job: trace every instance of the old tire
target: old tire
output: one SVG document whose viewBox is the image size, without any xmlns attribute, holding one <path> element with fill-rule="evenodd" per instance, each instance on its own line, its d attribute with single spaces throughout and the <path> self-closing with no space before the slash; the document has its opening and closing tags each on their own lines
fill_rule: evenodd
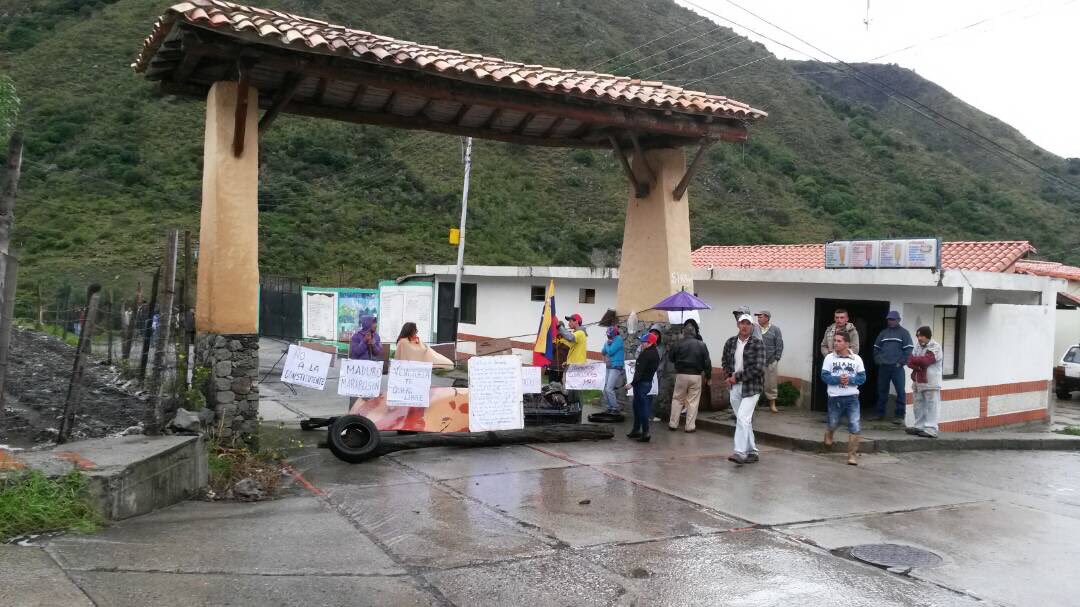
<svg viewBox="0 0 1080 607">
<path fill-rule="evenodd" d="M 1057 390 L 1056 393 L 1057 398 L 1061 400 L 1071 400 L 1071 392 L 1067 390 Z"/>
<path fill-rule="evenodd" d="M 328 435 L 328 445 L 330 450 L 337 458 L 349 463 L 359 463 L 373 456 L 381 441 L 379 431 L 371 420 L 362 416 L 346 415 L 336 418 L 329 428 Z"/>
</svg>

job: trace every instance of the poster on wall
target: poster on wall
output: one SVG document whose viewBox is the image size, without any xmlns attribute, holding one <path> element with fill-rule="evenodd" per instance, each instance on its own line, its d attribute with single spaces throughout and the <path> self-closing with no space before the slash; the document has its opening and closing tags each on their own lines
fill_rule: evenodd
<svg viewBox="0 0 1080 607">
<path fill-rule="evenodd" d="M 850 257 L 849 266 L 853 268 L 871 268 L 876 266 L 878 259 L 878 243 L 875 241 L 853 241 L 850 247 Z"/>
<path fill-rule="evenodd" d="M 940 267 L 941 249 L 940 241 L 936 239 L 905 239 L 900 240 L 866 241 L 835 241 L 824 243 L 825 267 L 833 269 L 852 268 L 880 268 L 887 269 L 920 268 L 935 269 Z"/>
<path fill-rule="evenodd" d="M 327 340 L 332 341 L 336 339 L 337 301 L 337 292 L 333 290 L 320 290 L 303 287 L 302 305 L 303 321 L 302 334 L 305 339 Z"/>
<path fill-rule="evenodd" d="M 404 323 L 413 322 L 417 324 L 418 332 L 421 339 L 430 343 L 432 339 L 434 296 L 434 283 L 415 283 L 400 285 L 392 281 L 383 281 L 379 288 L 379 332 L 381 340 L 385 343 L 394 343 Z"/>
<path fill-rule="evenodd" d="M 904 261 L 906 254 L 906 241 L 898 240 L 888 240 L 879 242 L 878 267 L 883 268 L 900 268 L 904 267 Z"/>
<path fill-rule="evenodd" d="M 379 316 L 379 308 L 378 291 L 373 289 L 339 289 L 338 293 L 337 312 L 337 341 L 348 343 L 354 333 L 359 327 L 359 317 L 369 315 Z"/>
<path fill-rule="evenodd" d="M 905 260 L 905 267 L 914 268 L 935 268 L 939 266 L 940 262 L 940 242 L 934 239 L 907 240 Z"/>
<path fill-rule="evenodd" d="M 850 243 L 845 241 L 833 241 L 825 244 L 825 264 L 827 268 L 844 268 L 848 267 L 850 256 Z"/>
</svg>

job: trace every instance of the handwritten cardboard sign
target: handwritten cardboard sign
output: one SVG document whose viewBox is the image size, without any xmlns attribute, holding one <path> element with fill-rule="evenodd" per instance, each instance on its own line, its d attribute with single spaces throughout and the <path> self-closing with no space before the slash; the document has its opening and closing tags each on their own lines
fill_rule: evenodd
<svg viewBox="0 0 1080 607">
<path fill-rule="evenodd" d="M 631 360 L 624 363 L 627 385 L 627 395 L 632 396 L 633 392 L 631 385 L 633 381 L 636 365 L 636 361 Z M 648 395 L 653 396 L 657 395 L 659 382 L 657 374 L 654 374 L 652 385 Z"/>
<path fill-rule="evenodd" d="M 338 388 L 338 394 L 343 396 L 365 398 L 373 398 L 380 395 L 383 361 L 355 360 L 343 360 L 341 366 Z"/>
<path fill-rule="evenodd" d="M 430 392 L 432 368 L 432 362 L 392 360 L 389 369 L 386 401 L 390 405 L 395 406 L 428 407 L 430 403 Z"/>
<path fill-rule="evenodd" d="M 588 363 L 586 364 L 574 364 L 568 365 L 564 374 L 565 388 L 573 390 L 603 390 L 606 376 L 606 365 L 603 363 Z"/>
<path fill-rule="evenodd" d="M 293 344 L 289 347 L 281 377 L 283 383 L 297 385 L 320 390 L 324 390 L 328 372 L 332 361 L 332 354 L 314 350 Z"/>
<path fill-rule="evenodd" d="M 520 357 L 513 355 L 474 357 L 468 361 L 469 391 L 469 429 L 473 432 L 496 430 L 522 429 L 524 425 L 522 390 L 522 370 Z"/>
<path fill-rule="evenodd" d="M 542 389 L 541 371 L 541 367 L 528 366 L 521 368 L 522 383 L 522 394 L 532 394 L 541 393 Z"/>
</svg>

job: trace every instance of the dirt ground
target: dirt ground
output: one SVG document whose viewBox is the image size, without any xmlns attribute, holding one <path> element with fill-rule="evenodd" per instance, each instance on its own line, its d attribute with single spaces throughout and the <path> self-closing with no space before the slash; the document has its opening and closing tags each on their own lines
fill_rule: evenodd
<svg viewBox="0 0 1080 607">
<path fill-rule="evenodd" d="M 0 444 L 24 448 L 53 441 L 59 428 L 75 356 L 75 348 L 54 337 L 39 332 L 15 328 L 12 335 L 8 374 L 5 385 L 4 415 L 0 420 Z M 120 432 L 142 420 L 147 400 L 136 382 L 124 380 L 119 367 L 104 365 L 104 360 L 92 355 L 85 368 L 81 405 L 77 414 L 72 439 L 94 438 Z"/>
</svg>

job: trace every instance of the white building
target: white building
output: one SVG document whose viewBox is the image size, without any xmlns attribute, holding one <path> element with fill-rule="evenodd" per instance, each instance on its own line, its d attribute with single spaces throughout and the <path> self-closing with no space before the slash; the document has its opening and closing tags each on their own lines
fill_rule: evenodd
<svg viewBox="0 0 1080 607">
<path fill-rule="evenodd" d="M 1058 292 L 1066 287 L 1062 279 L 1015 272 L 1016 262 L 1033 249 L 1027 242 L 943 242 L 942 270 L 912 269 L 824 269 L 824 245 L 781 245 L 705 247 L 693 252 L 695 291 L 714 308 L 701 313 L 701 330 L 718 366 L 723 342 L 736 331 L 732 310 L 743 305 L 768 310 L 783 333 L 785 349 L 779 368 L 781 376 L 801 390 L 800 406 L 823 410 L 824 399 L 816 393 L 815 369 L 820 365 L 819 343 L 836 307 L 846 307 L 859 331 L 867 366 L 872 368 L 872 343 L 889 310 L 898 310 L 913 336 L 917 326 L 928 325 L 945 348 L 945 378 L 942 394 L 942 430 L 957 431 L 1047 419 L 1048 389 L 1054 356 L 1055 310 Z M 596 323 L 615 303 L 618 270 L 560 267 L 465 266 L 460 338 L 465 352 L 482 341 L 510 337 L 513 347 L 525 355 L 532 348 L 548 280 L 555 279 L 557 315 L 581 314 L 587 323 Z M 416 272 L 435 277 L 439 341 L 449 340 L 454 266 L 419 265 Z M 605 336 L 598 326 L 589 332 L 589 350 L 596 359 Z M 871 377 L 863 396 L 864 407 L 874 402 L 877 389 Z"/>
<path fill-rule="evenodd" d="M 1055 328 L 1055 342 L 1053 364 L 1056 364 L 1070 347 L 1080 343 L 1080 267 L 1070 266 L 1054 262 L 1030 260 L 1021 260 L 1016 263 L 1015 272 L 1060 279 L 1067 281 L 1063 289 L 1058 293 Z"/>
</svg>

